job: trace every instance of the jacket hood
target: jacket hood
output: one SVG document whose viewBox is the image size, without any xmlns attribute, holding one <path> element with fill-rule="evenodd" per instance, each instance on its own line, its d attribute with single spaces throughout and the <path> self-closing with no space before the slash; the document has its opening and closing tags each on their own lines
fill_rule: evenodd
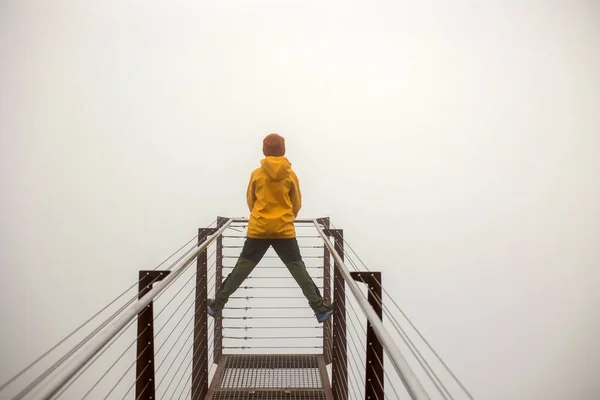
<svg viewBox="0 0 600 400">
<path fill-rule="evenodd" d="M 291 164 L 287 158 L 282 156 L 277 157 L 273 156 L 269 156 L 262 160 L 261 161 L 261 167 L 267 174 L 271 179 L 278 181 L 283 179 L 289 176 L 291 172 Z"/>
</svg>

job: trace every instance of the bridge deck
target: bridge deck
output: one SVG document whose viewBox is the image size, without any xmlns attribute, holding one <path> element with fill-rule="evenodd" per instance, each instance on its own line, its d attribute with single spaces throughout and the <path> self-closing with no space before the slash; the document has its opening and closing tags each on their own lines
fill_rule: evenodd
<svg viewBox="0 0 600 400">
<path fill-rule="evenodd" d="M 239 355 L 223 355 L 211 384 L 208 395 L 206 400 L 328 400 L 332 398 L 323 355 L 299 355 L 261 354 Z"/>
</svg>

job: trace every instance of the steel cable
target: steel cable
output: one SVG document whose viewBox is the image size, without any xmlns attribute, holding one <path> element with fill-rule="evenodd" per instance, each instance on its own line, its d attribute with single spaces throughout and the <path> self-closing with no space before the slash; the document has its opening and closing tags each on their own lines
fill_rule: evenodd
<svg viewBox="0 0 600 400">
<path fill-rule="evenodd" d="M 89 363 L 72 379 L 70 383 L 65 386 L 56 396 L 59 397 L 83 374 L 86 370 L 90 368 L 97 359 L 108 350 L 125 331 L 136 321 L 132 320 L 112 341 L 109 345 L 104 348 L 100 353 L 96 355 L 94 359 Z M 102 376 L 90 390 L 86 394 L 83 398 L 87 397 L 93 388 L 95 388 L 106 375 L 114 366 L 117 363 L 115 362 Z M 134 341 L 127 349 L 128 349 L 139 339 L 140 335 L 144 333 L 147 328 L 144 329 L 144 330 Z M 116 360 L 118 361 L 123 357 L 127 350 Z M 182 287 L 175 296 L 180 293 L 184 286 Z M 171 303 L 174 298 L 167 304 L 167 305 Z M 191 278 L 185 283 L 187 284 Z M 165 306 L 161 312 L 167 307 Z M 195 275 L 195 272 L 192 277 L 192 279 Z M 156 317 L 158 317 L 159 313 Z"/>
<path fill-rule="evenodd" d="M 82 398 L 81 400 L 85 399 L 93 390 L 104 378 L 114 367 L 117 363 L 126 353 L 131 347 L 134 344 L 136 344 L 140 337 L 147 330 L 147 326 L 138 336 L 117 359 L 113 363 L 106 371 L 97 381 L 86 393 Z M 140 356 L 144 353 L 146 348 L 140 354 Z M 136 361 L 137 363 L 137 358 Z"/>
<path fill-rule="evenodd" d="M 165 356 L 165 357 L 156 370 L 156 374 L 158 372 L 166 360 L 167 358 L 181 338 L 187 327 L 193 320 L 196 317 L 193 314 L 189 321 L 186 325 L 182 330 L 182 331 Z M 196 329 L 201 320 L 199 319 L 194 325 L 194 329 L 190 333 L 187 339 L 191 337 L 193 333 Z M 155 352 L 158 354 L 160 350 L 174 331 L 174 329 L 169 335 L 161 347 Z M 199 294 L 195 299 L 195 301 L 189 306 L 187 312 L 191 307 L 191 306 L 195 305 L 199 298 Z M 167 370 L 167 374 L 172 367 L 175 361 L 173 361 Z M 183 345 L 176 355 L 175 358 L 178 356 L 183 348 Z M 164 378 L 157 384 L 157 390 L 161 384 Z M 178 326 L 180 322 L 183 318 L 183 315 L 177 325 Z M 203 304 L 206 304 L 206 300 L 203 300 Z M 208 287 L 208 281 L 207 284 Z"/>
<path fill-rule="evenodd" d="M 196 349 L 193 354 L 188 366 L 184 372 L 185 373 L 187 372 L 189 368 L 193 365 L 193 361 L 195 356 L 198 349 Z M 210 332 L 207 336 L 207 342 L 211 344 L 213 333 L 214 333 L 214 329 L 210 331 Z M 174 394 L 177 390 L 180 384 L 182 379 L 185 374 L 182 374 L 182 376 L 177 386 L 173 392 L 172 398 Z M 205 365 L 205 361 L 208 361 L 208 353 L 206 358 L 199 367 L 201 368 Z M 194 342 L 198 339 L 198 335 L 201 333 L 199 331 L 197 336 L 194 337 Z M 204 349 L 203 349 L 201 355 L 200 353 L 200 357 L 205 354 L 204 353 Z M 209 346 L 207 346 L 206 350 L 210 352 Z M 195 380 L 195 378 L 192 382 L 192 387 Z M 178 369 L 178 371 L 182 364 L 183 366 L 183 360 L 182 363 Z M 187 380 L 191 379 L 191 375 L 190 373 L 190 378 Z M 179 398 L 183 392 L 183 391 L 181 392 Z M 208 327 L 207 325 L 207 329 L 208 331 Z M 193 349 L 193 345 L 192 343 L 192 347 Z M 189 349 L 188 352 L 189 354 Z"/>
<path fill-rule="evenodd" d="M 470 399 L 474 400 L 472 395 L 460 380 L 443 360 L 441 357 L 433 348 L 407 315 L 383 286 L 378 282 L 384 292 L 418 335 L 447 371 Z M 367 272 L 371 272 L 349 243 L 344 238 L 343 241 L 345 245 L 356 257 Z M 399 326 L 399 324 L 393 315 L 389 316 L 395 320 L 395 321 Z M 343 252 L 351 259 L 350 254 L 345 251 Z"/>
<path fill-rule="evenodd" d="M 25 394 L 30 391 L 50 374 L 63 364 L 66 360 L 87 343 L 99 332 L 118 316 L 119 314 L 137 299 L 138 295 L 136 295 L 106 320 L 91 333 L 70 350 L 67 354 L 62 357 L 40 375 L 24 389 L 17 394 L 12 400 L 21 400 Z M 112 302 L 106 306 L 87 322 L 80 327 L 52 348 L 54 349 L 60 345 L 94 318 L 122 296 L 134 286 L 141 281 L 138 281 L 125 292 Z M 173 256 L 171 256 L 152 270 L 156 270 L 161 265 Z M 36 361 L 26 368 L 23 372 L 32 366 L 39 361 Z M 44 354 L 49 354 L 53 349 L 51 349 Z M 197 235 L 195 238 L 191 239 L 188 243 L 198 237 Z M 185 254 L 178 259 L 181 260 L 185 255 Z M 158 279 L 158 277 L 152 281 L 152 283 Z M 37 359 L 41 360 L 45 355 Z M 10 381 L 13 381 L 17 378 L 14 378 Z M 6 383 L 4 387 L 9 386 Z M 189 255 L 189 251 L 185 253 Z M 178 261 L 170 265 L 172 266 Z"/>
<path fill-rule="evenodd" d="M 338 346 L 335 348 L 338 350 L 337 353 L 338 357 L 331 357 L 332 363 L 332 375 L 333 373 L 333 363 L 337 362 L 337 365 L 340 365 L 341 370 L 345 370 L 348 371 L 348 367 L 347 356 L 346 357 L 346 364 L 345 366 L 341 364 L 342 362 L 341 357 L 342 359 L 341 347 L 343 346 L 339 346 L 341 338 L 340 340 L 339 337 L 337 342 Z M 349 384 L 350 380 L 348 376 L 346 376 L 347 379 L 342 381 L 344 391 L 348 392 L 350 388 Z M 362 398 L 361 394 L 360 385 L 358 391 L 360 396 L 355 396 L 356 399 Z M 356 385 L 352 386 L 353 390 L 353 394 L 355 394 L 354 390 L 356 387 Z M 354 379 L 355 384 L 358 384 L 356 379 Z M 333 381 L 333 375 L 332 378 Z"/>
<path fill-rule="evenodd" d="M 396 319 L 391 316 L 388 310 L 382 307 L 385 313 L 390 319 L 392 323 L 411 352 L 415 357 L 421 366 L 445 399 L 453 398 L 451 394 L 425 358 L 405 331 L 398 323 Z M 373 296 L 381 307 L 381 300 L 375 293 Z"/>
<path fill-rule="evenodd" d="M 181 307 L 184 303 L 187 298 L 197 289 L 195 285 L 173 313 L 159 330 L 154 337 L 157 338 L 158 336 Z M 179 290 L 174 296 L 162 309 L 154 318 L 158 318 L 167 307 L 173 300 L 193 278 L 198 274 L 196 270 L 192 275 Z M 216 259 L 210 267 L 214 266 L 216 262 Z M 210 257 L 214 254 L 214 250 L 213 252 Z"/>
<path fill-rule="evenodd" d="M 66 336 L 36 359 L 21 370 L 7 381 L 0 386 L 0 392 L 16 380 L 35 365 L 38 363 L 54 350 L 70 338 L 88 324 L 94 319 L 122 297 L 133 288 L 141 282 L 139 280 L 136 282 L 98 311 L 91 317 Z M 190 243 L 198 237 L 198 235 L 196 235 L 172 254 L 166 259 L 155 267 L 153 270 L 157 269 L 165 263 Z M 125 307 L 133 302 L 129 301 Z M 122 311 L 125 308 L 121 308 L 118 312 Z"/>
<path fill-rule="evenodd" d="M 107 400 L 110 395 L 116 388 L 118 385 L 137 362 L 139 359 L 146 351 L 149 347 L 148 343 L 140 353 L 136 359 L 129 367 L 117 382 L 111 389 L 107 395 L 105 396 L 103 400 Z M 140 376 L 147 369 L 149 365 L 148 365 L 141 371 Z M 134 386 L 135 384 L 139 378 L 139 375 L 134 383 Z M 126 395 L 130 392 L 128 391 Z"/>
<path fill-rule="evenodd" d="M 400 326 L 397 321 L 392 315 L 390 317 L 392 324 L 397 323 L 394 326 L 402 339 L 430 379 L 444 399 L 448 400 L 448 395 L 451 399 L 452 396 L 437 374 L 433 370 L 427 361 L 414 344 L 410 338 Z M 368 292 L 375 298 L 377 302 L 384 312 L 389 315 L 389 311 L 386 306 L 383 305 L 381 300 L 377 294 L 371 290 L 371 288 L 367 285 Z M 347 257 L 347 259 L 355 270 L 358 273 L 358 268 L 351 259 L 351 257 Z M 378 283 L 381 286 L 380 282 L 373 276 L 372 276 Z"/>
<path fill-rule="evenodd" d="M 137 382 L 142 374 L 150 367 L 150 364 L 149 364 L 145 366 L 140 373 L 136 378 L 133 384 L 131 384 L 128 390 L 122 398 L 122 400 L 124 400 L 127 396 L 129 393 L 137 383 Z M 102 400 L 106 400 L 108 398 L 108 394 L 107 396 Z M 149 381 L 144 389 L 144 392 L 146 388 L 149 383 Z"/>
<path fill-rule="evenodd" d="M 350 308 L 357 319 L 358 319 L 358 315 L 351 303 L 352 302 L 346 302 L 346 304 L 350 306 Z M 384 371 L 385 377 L 389 380 L 391 379 L 390 378 L 385 368 L 384 368 L 382 363 L 380 361 L 380 366 Z M 346 326 L 350 326 L 353 328 L 354 332 L 358 334 L 358 333 L 356 329 L 355 324 L 346 324 Z M 360 325 L 364 335 L 365 338 L 367 334 L 367 333 L 365 328 L 361 325 Z M 391 387 L 396 395 L 396 398 L 400 398 L 394 386 Z M 346 311 L 348 314 L 348 309 L 346 306 Z M 341 299 L 341 296 L 338 295 L 338 298 Z M 345 314 L 343 317 L 345 320 Z M 347 298 L 349 298 L 347 295 L 346 293 Z M 373 366 L 370 367 L 374 368 Z"/>
<path fill-rule="evenodd" d="M 156 389 L 160 388 L 160 387 L 162 383 L 174 364 L 175 364 L 175 360 L 179 355 L 185 346 L 186 341 L 184 341 L 184 343 L 179 350 L 175 356 L 169 367 L 163 376 L 163 377 L 159 382 Z M 194 332 L 196 329 L 197 325 L 201 320 L 199 319 L 195 325 L 193 330 L 191 330 L 186 340 L 189 340 L 192 336 Z M 175 346 L 175 345 L 180 339 L 184 331 L 183 329 L 182 332 L 178 338 L 165 358 L 165 359 Z M 156 372 L 158 372 L 158 371 L 162 365 L 162 362 L 157 369 Z M 194 315 L 190 321 L 190 322 L 194 319 Z M 194 347 L 190 346 L 190 349 Z M 164 364 L 164 359 L 163 362 Z"/>
<path fill-rule="evenodd" d="M 347 321 L 346 315 L 341 315 L 347 328 L 346 332 L 348 333 L 348 326 L 352 327 L 354 332 L 359 336 L 361 336 L 360 335 L 356 329 L 354 324 L 348 324 Z M 354 345 L 357 352 L 358 352 L 358 348 L 353 340 L 353 345 Z M 340 300 L 342 299 L 340 294 L 338 292 L 338 299 Z M 399 398 L 397 393 L 393 387 L 394 393 L 395 393 L 397 398 Z M 364 337 L 366 337 L 366 329 L 362 332 L 364 333 Z M 354 314 L 357 319 L 359 317 L 358 316 L 355 311 Z M 364 367 L 365 371 L 367 367 L 366 364 L 366 357 L 365 360 L 365 369 Z M 350 302 L 346 302 L 346 304 L 350 305 L 352 307 Z M 363 382 L 366 387 L 366 383 L 363 378 Z M 346 293 L 346 298 L 349 298 L 347 294 Z M 350 338 L 352 339 L 352 337 L 350 334 Z M 371 368 L 375 368 L 372 365 Z M 380 385 L 382 385 L 381 381 L 380 383 L 379 381 Z M 383 368 L 383 365 L 380 366 Z M 346 311 L 348 310 L 346 307 Z M 384 394 L 385 396 L 385 391 Z"/>
<path fill-rule="evenodd" d="M 174 331 L 179 325 L 183 319 L 183 317 L 182 317 L 173 328 L 172 332 L 168 335 L 166 340 L 168 340 L 171 335 Z M 174 314 L 175 316 L 176 311 L 185 303 L 185 300 L 189 297 L 189 293 L 184 299 L 176 310 L 167 322 L 171 319 Z M 161 312 L 174 300 L 175 296 L 181 292 L 181 290 L 186 286 L 182 286 L 182 287 L 169 302 L 165 306 Z M 162 327 L 154 337 L 156 338 L 160 333 L 162 331 Z M 126 397 L 129 393 L 131 390 L 133 386 L 128 390 L 128 391 L 125 396 Z M 129 367 L 125 374 L 131 369 L 133 365 Z M 109 395 L 110 395 L 116 386 L 109 392 L 108 396 Z M 193 272 L 195 273 L 192 275 L 192 279 L 196 274 L 198 272 Z M 195 290 L 195 286 L 190 292 L 190 294 Z M 159 352 L 162 347 L 162 346 L 157 350 L 157 354 Z M 117 384 L 123 379 L 124 375 L 119 380 Z M 188 310 L 192 307 L 190 305 L 186 311 L 190 311 Z M 191 279 L 191 278 L 185 283 L 187 284 Z M 160 366 L 158 367 L 156 371 L 157 373 Z M 163 327 L 163 328 L 167 326 L 166 323 Z M 144 348 L 144 350 L 142 353 L 146 350 Z M 193 305 L 194 305 L 194 303 L 190 304 Z M 139 379 L 139 377 L 135 380 Z M 197 296 L 196 299 L 198 298 Z M 144 372 L 143 370 L 142 373 Z M 159 314 L 160 316 L 160 313 Z M 185 314 L 184 315 L 185 317 Z M 189 323 L 188 324 L 189 326 Z M 139 339 L 139 336 L 138 337 Z M 176 342 L 177 344 L 177 341 Z M 138 358 L 139 360 L 139 357 Z M 137 360 L 136 361 L 137 363 Z"/>
<path fill-rule="evenodd" d="M 71 386 L 76 382 L 78 378 L 89 369 L 96 361 L 103 354 L 117 341 L 119 337 L 123 335 L 127 330 L 136 320 L 132 320 L 127 327 L 122 330 L 112 341 L 109 345 L 108 345 L 99 353 L 95 357 L 92 361 L 86 365 L 83 369 L 79 371 L 78 375 L 73 378 L 69 384 L 65 385 L 61 391 L 57 393 L 56 398 L 60 397 Z M 117 360 L 117 361 L 121 359 L 129 348 L 139 340 L 140 336 L 147 330 L 147 326 L 127 348 L 121 355 Z M 104 375 L 96 383 L 92 388 L 93 389 L 112 368 L 116 365 L 116 360 L 106 371 Z M 81 400 L 85 399 L 89 393 L 88 391 Z"/>
</svg>

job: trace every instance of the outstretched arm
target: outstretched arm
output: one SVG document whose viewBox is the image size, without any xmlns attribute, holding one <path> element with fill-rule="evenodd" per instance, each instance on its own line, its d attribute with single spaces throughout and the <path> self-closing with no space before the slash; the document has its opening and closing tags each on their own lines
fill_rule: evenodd
<svg viewBox="0 0 600 400">
<path fill-rule="evenodd" d="M 253 206 L 256 200 L 255 189 L 255 182 L 254 177 L 252 174 L 248 185 L 246 197 L 247 197 L 247 204 L 249 208 L 250 212 L 252 212 Z"/>
<path fill-rule="evenodd" d="M 300 210 L 302 206 L 302 197 L 298 178 L 296 174 L 292 173 L 291 177 L 292 183 L 290 190 L 290 197 L 292 204 L 292 209 L 295 217 L 297 217 Z"/>
</svg>

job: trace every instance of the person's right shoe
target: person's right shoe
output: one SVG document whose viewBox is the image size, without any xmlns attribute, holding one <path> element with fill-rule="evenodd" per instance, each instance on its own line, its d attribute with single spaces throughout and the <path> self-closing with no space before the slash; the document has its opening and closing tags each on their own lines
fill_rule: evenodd
<svg viewBox="0 0 600 400">
<path fill-rule="evenodd" d="M 320 312 L 315 313 L 316 318 L 319 323 L 322 323 L 326 321 L 330 318 L 333 313 L 333 305 L 327 305 L 327 310 Z"/>
</svg>

